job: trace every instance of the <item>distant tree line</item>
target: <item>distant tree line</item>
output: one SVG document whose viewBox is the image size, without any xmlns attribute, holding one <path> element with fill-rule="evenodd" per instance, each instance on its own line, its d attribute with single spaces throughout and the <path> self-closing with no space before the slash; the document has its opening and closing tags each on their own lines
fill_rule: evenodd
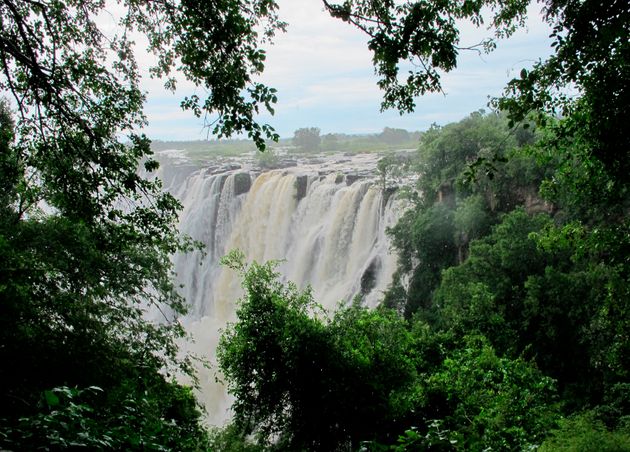
<svg viewBox="0 0 630 452">
<path fill-rule="evenodd" d="M 404 129 L 400 129 L 385 127 L 382 132 L 378 134 L 358 135 L 350 135 L 339 133 L 330 133 L 321 135 L 321 129 L 314 127 L 302 128 L 296 130 L 292 139 L 292 144 L 301 151 L 308 152 L 313 152 L 321 150 L 332 151 L 342 148 L 350 141 L 364 141 L 367 143 L 375 144 L 382 143 L 386 145 L 396 145 L 407 144 L 415 147 L 420 136 L 420 132 L 410 132 Z"/>
</svg>

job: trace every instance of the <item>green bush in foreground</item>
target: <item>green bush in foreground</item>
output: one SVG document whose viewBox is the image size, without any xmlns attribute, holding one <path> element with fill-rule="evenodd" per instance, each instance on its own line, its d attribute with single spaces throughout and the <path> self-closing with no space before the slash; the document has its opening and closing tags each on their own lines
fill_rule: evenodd
<svg viewBox="0 0 630 452">
<path fill-rule="evenodd" d="M 270 450 L 387 450 L 391 447 L 407 450 L 443 443 L 454 450 L 522 449 L 541 442 L 557 418 L 554 382 L 528 361 L 499 356 L 486 338 L 478 335 L 457 338 L 451 334 L 432 330 L 425 323 L 408 321 L 395 311 L 383 308 L 369 310 L 355 303 L 338 309 L 334 314 L 325 313 L 314 303 L 310 291 L 300 292 L 294 285 L 280 283 L 273 263 L 244 265 L 241 254 L 233 252 L 224 261 L 241 273 L 245 294 L 239 305 L 236 322 L 228 327 L 220 343 L 218 357 L 230 392 L 235 396 L 233 425 L 213 436 L 213 441 L 223 450 L 256 450 L 255 445 Z"/>
<path fill-rule="evenodd" d="M 558 429 L 553 431 L 539 449 L 540 452 L 625 452 L 630 451 L 630 422 L 613 431 L 608 430 L 605 425 L 594 417 L 592 413 L 586 413 L 562 420 Z"/>
</svg>

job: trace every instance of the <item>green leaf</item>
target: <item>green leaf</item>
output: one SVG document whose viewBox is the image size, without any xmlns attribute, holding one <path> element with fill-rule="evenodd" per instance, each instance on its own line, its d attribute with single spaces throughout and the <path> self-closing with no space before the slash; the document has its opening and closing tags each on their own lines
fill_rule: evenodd
<svg viewBox="0 0 630 452">
<path fill-rule="evenodd" d="M 50 390 L 45 390 L 44 393 L 45 399 L 48 406 L 52 408 L 55 407 L 59 406 L 60 402 L 59 398 L 54 392 Z"/>
</svg>

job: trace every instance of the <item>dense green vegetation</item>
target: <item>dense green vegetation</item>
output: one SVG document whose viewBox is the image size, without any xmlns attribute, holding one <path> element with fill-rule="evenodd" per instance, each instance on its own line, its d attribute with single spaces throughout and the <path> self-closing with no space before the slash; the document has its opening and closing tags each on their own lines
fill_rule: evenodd
<svg viewBox="0 0 630 452">
<path fill-rule="evenodd" d="M 234 424 L 244 439 L 251 433 L 258 444 L 270 449 L 291 450 L 385 449 L 387 444 L 395 444 L 398 435 L 410 435 L 409 447 L 426 447 L 443 443 L 465 450 L 483 445 L 498 448 L 522 448 L 543 437 L 552 424 L 557 408 L 552 402 L 555 384 L 531 363 L 520 358 L 511 359 L 498 356 L 490 343 L 480 335 L 456 335 L 434 331 L 424 322 L 408 322 L 391 309 L 366 310 L 357 303 L 341 308 L 329 318 L 321 314 L 308 292 L 298 292 L 295 287 L 279 283 L 272 264 L 244 266 L 239 255 L 230 255 L 227 263 L 241 272 L 247 294 L 238 313 L 239 321 L 223 336 L 219 357 L 231 390 L 236 396 Z"/>
<path fill-rule="evenodd" d="M 236 322 L 220 343 L 220 361 L 231 390 L 236 396 L 234 425 L 228 429 L 234 445 L 249 439 L 266 450 L 519 450 L 540 446 L 547 451 L 566 446 L 566 450 L 626 450 L 630 447 L 628 377 L 630 311 L 628 307 L 628 232 L 625 216 L 599 223 L 578 221 L 579 212 L 558 198 L 541 199 L 537 189 L 560 171 L 561 162 L 537 158 L 545 149 L 548 130 L 509 130 L 506 116 L 477 112 L 460 122 L 425 132 L 414 162 L 404 162 L 404 170 L 419 173 L 417 191 L 409 191 L 413 206 L 390 232 L 400 256 L 400 269 L 380 308 L 373 311 L 360 307 L 360 300 L 333 313 L 322 313 L 309 294 L 279 283 L 272 264 L 246 266 L 237 254 L 227 260 L 243 276 L 245 292 Z M 492 168 L 471 178 L 469 162 L 481 156 L 494 159 Z"/>
</svg>

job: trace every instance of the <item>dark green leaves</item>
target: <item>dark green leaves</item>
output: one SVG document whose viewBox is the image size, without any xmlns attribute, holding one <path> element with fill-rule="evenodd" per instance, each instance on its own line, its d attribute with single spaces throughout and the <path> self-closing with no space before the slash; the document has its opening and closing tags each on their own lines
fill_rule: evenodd
<svg viewBox="0 0 630 452">
<path fill-rule="evenodd" d="M 60 446 L 139 448 L 150 439 L 153 448 L 192 450 L 202 433 L 192 395 L 177 392 L 184 389 L 168 382 L 164 374 L 177 371 L 192 376 L 189 357 L 178 355 L 176 343 L 185 333 L 175 318 L 187 310 L 172 281 L 171 254 L 191 249 L 194 244 L 175 230 L 179 204 L 173 196 L 163 192 L 160 181 L 139 176 L 139 167 L 152 172 L 159 166 L 151 157 L 148 139 L 138 131 L 146 124 L 142 109 L 145 96 L 139 88 L 140 69 L 134 55 L 133 33 L 143 33 L 158 60 L 150 74 L 167 77 L 176 69 L 206 90 L 207 98 L 191 97 L 183 103 L 198 115 L 217 115 L 214 132 L 219 135 L 246 133 L 262 148 L 266 138 L 276 138 L 271 126 L 258 124 L 255 116 L 277 102 L 276 92 L 254 80 L 264 68 L 265 54 L 260 46 L 283 26 L 277 19 L 275 2 L 267 0 L 239 1 L 168 2 L 122 1 L 119 28 L 113 31 L 98 28 L 110 5 L 92 0 L 42 1 L 0 0 L 0 90 L 12 98 L 14 117 L 4 101 L 0 108 L 0 360 L 12 365 L 0 367 L 0 379 L 6 384 L 0 396 L 0 422 L 17 431 L 9 449 L 33 449 L 52 443 L 48 436 L 57 438 Z M 65 398 L 53 387 L 88 387 L 97 385 L 108 395 L 75 404 L 70 396 Z M 119 443 L 99 435 L 102 421 L 131 426 L 120 434 Z M 95 429 L 98 442 L 77 439 L 78 433 Z M 150 310 L 163 313 L 163 322 L 147 322 Z M 182 408 L 182 416 L 167 416 L 167 412 Z M 170 77 L 167 87 L 174 88 L 176 82 Z M 23 442 L 30 434 L 34 442 Z"/>
<path fill-rule="evenodd" d="M 289 450 L 334 450 L 345 445 L 358 445 L 358 439 L 387 438 L 415 403 L 411 388 L 416 377 L 416 356 L 412 349 L 413 339 L 406 329 L 405 322 L 392 312 L 383 310 L 368 311 L 355 305 L 340 309 L 331 320 L 325 320 L 326 313 L 320 312 L 311 297 L 310 291 L 300 292 L 292 285 L 284 285 L 279 282 L 271 264 L 245 266 L 233 253 L 229 259 L 230 266 L 240 269 L 246 291 L 237 313 L 238 321 L 230 326 L 222 338 L 219 348 L 219 360 L 231 393 L 237 397 L 234 406 L 236 427 L 246 434 L 254 433 L 261 445 L 272 445 Z"/>
<path fill-rule="evenodd" d="M 370 311 L 356 303 L 341 307 L 329 318 L 314 305 L 309 291 L 299 293 L 294 286 L 279 283 L 272 264 L 244 266 L 241 255 L 232 252 L 226 262 L 241 273 L 246 294 L 239 304 L 238 320 L 225 331 L 219 349 L 219 361 L 231 392 L 236 398 L 234 424 L 216 438 L 226 450 L 257 449 L 248 443 L 252 438 L 261 448 L 276 450 L 322 450 L 357 449 L 361 444 L 361 450 L 423 450 L 427 447 L 447 446 L 447 450 L 480 450 L 489 446 L 499 449 L 521 449 L 540 440 L 556 417 L 553 381 L 543 375 L 528 361 L 500 357 L 484 337 L 474 335 L 458 338 L 433 330 L 423 322 L 407 323 L 395 311 L 379 308 Z"/>
</svg>

